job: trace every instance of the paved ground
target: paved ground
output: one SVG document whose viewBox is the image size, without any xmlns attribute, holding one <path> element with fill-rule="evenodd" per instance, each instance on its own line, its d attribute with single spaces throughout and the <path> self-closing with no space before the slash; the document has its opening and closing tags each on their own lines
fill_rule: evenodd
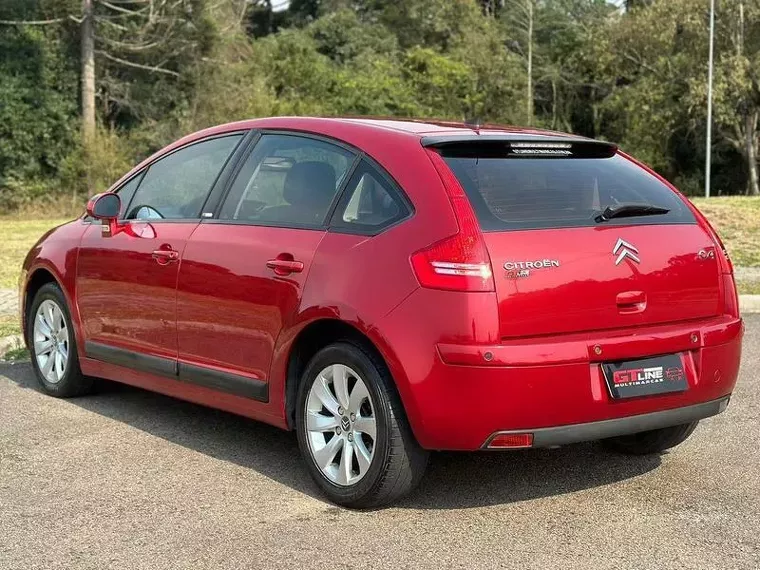
<svg viewBox="0 0 760 570">
<path fill-rule="evenodd" d="M 66 401 L 43 396 L 35 389 L 28 364 L 0 365 L 0 568 L 9 568 L 147 568 L 474 568 L 641 569 L 646 568 L 759 569 L 760 561 L 760 315 L 749 315 L 742 376 L 727 413 L 705 422 L 682 447 L 659 458 L 622 458 L 587 444 L 552 450 L 507 454 L 436 454 L 420 489 L 399 506 L 375 512 L 352 512 L 331 506 L 320 498 L 299 460 L 294 436 L 244 419 L 134 389 L 113 386 L 97 396 Z"/>
<path fill-rule="evenodd" d="M 18 310 L 18 293 L 16 289 L 0 289 L 0 316 L 7 314 L 15 314 Z"/>
</svg>

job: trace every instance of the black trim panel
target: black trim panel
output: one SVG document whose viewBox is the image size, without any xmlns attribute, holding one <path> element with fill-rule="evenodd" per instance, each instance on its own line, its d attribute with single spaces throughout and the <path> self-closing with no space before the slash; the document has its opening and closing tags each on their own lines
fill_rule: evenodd
<svg viewBox="0 0 760 570">
<path fill-rule="evenodd" d="M 207 224 L 228 225 L 236 225 L 258 227 L 268 227 L 286 229 L 294 229 L 326 232 L 327 228 L 321 225 L 302 224 L 281 222 L 268 222 L 244 220 L 230 220 L 214 218 L 209 218 L 207 219 L 202 219 L 201 223 Z"/>
<path fill-rule="evenodd" d="M 85 355 L 90 358 L 136 370 L 148 372 L 165 376 L 174 377 L 177 375 L 177 364 L 176 360 L 143 354 L 128 350 L 114 347 L 96 342 L 89 341 L 85 343 Z"/>
<path fill-rule="evenodd" d="M 546 428 L 502 431 L 496 433 L 489 437 L 483 447 L 486 448 L 492 439 L 500 434 L 516 434 L 533 433 L 533 448 L 549 447 L 587 441 L 593 441 L 623 435 L 631 434 L 689 423 L 716 415 L 724 411 L 728 406 L 730 395 L 719 399 L 695 405 L 632 416 L 601 421 Z"/>
<path fill-rule="evenodd" d="M 218 391 L 256 400 L 264 403 L 268 402 L 268 384 L 263 381 L 239 375 L 219 371 L 205 367 L 178 362 L 172 359 L 143 354 L 128 350 L 96 342 L 88 341 L 85 345 L 85 354 L 88 358 L 136 370 L 155 374 Z"/>
<path fill-rule="evenodd" d="M 231 188 L 233 182 L 243 165 L 247 156 L 258 141 L 260 134 L 257 130 L 251 130 L 244 137 L 228 160 L 217 179 L 201 211 L 201 218 L 206 219 L 212 219 L 216 217 L 227 195 Z"/>
<path fill-rule="evenodd" d="M 179 367 L 179 381 L 195 384 L 207 388 L 243 397 L 254 399 L 261 402 L 268 402 L 268 384 L 260 380 L 238 375 L 180 362 Z"/>
</svg>

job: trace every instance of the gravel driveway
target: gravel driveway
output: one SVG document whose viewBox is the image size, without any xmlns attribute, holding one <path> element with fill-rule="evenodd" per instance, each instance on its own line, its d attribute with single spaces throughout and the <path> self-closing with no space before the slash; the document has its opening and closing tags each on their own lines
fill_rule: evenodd
<svg viewBox="0 0 760 570">
<path fill-rule="evenodd" d="M 663 457 L 626 458 L 606 453 L 591 443 L 553 450 L 488 454 L 435 453 L 421 488 L 400 505 L 376 512 L 351 512 L 328 504 L 319 495 L 300 462 L 294 435 L 241 418 L 131 388 L 110 385 L 97 396 L 65 401 L 44 396 L 35 389 L 29 364 L 0 365 L 0 568 L 43 568 L 191 568 L 503 568 L 612 569 L 629 568 L 760 569 L 760 315 L 748 315 L 742 378 L 727 412 L 703 423 L 687 443 Z"/>
</svg>

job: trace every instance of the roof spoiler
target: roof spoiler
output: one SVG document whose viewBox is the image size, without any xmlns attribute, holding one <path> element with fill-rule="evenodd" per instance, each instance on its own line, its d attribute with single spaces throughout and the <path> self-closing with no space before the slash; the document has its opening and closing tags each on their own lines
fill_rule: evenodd
<svg viewBox="0 0 760 570">
<path fill-rule="evenodd" d="M 437 148 L 445 157 L 476 158 L 609 158 L 617 153 L 618 147 L 611 143 L 578 137 L 552 137 L 542 136 L 473 134 L 456 136 L 428 136 L 421 139 L 422 146 Z"/>
</svg>

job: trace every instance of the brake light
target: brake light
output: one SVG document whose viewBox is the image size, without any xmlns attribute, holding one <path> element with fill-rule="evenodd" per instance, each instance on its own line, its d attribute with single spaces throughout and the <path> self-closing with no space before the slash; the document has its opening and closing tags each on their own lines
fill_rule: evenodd
<svg viewBox="0 0 760 570">
<path fill-rule="evenodd" d="M 733 275 L 727 274 L 722 274 L 723 282 L 723 298 L 724 302 L 723 313 L 735 317 L 739 317 L 740 312 L 739 307 L 738 293 Z"/>
<path fill-rule="evenodd" d="M 740 313 L 739 306 L 738 294 L 733 273 L 733 265 L 727 250 L 718 234 L 705 216 L 686 198 L 681 196 L 695 216 L 699 224 L 708 235 L 715 246 L 721 281 L 720 285 L 723 301 L 722 313 L 733 317 L 738 318 Z"/>
<path fill-rule="evenodd" d="M 738 294 L 733 273 L 734 273 L 733 265 L 727 250 L 717 232 L 706 217 L 685 196 L 681 195 L 682 198 L 697 219 L 699 225 L 708 235 L 715 246 L 721 281 L 720 286 L 723 302 L 722 313 L 733 317 L 738 318 L 740 313 Z M 669 186 L 678 192 L 670 183 Z"/>
<path fill-rule="evenodd" d="M 432 150 L 428 150 L 429 156 L 440 176 L 452 206 L 458 225 L 457 233 L 411 255 L 411 263 L 420 285 L 429 288 L 460 291 L 495 291 L 490 259 L 477 220 L 465 192 L 441 156 Z"/>
</svg>

